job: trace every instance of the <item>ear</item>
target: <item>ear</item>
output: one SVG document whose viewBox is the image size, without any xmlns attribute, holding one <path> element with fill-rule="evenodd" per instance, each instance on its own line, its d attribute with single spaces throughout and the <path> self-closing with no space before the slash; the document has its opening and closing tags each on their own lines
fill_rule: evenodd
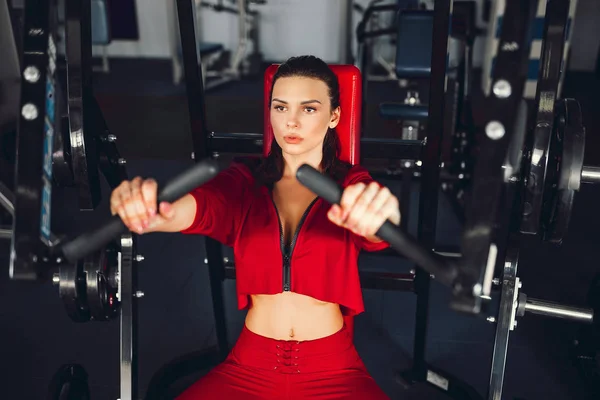
<svg viewBox="0 0 600 400">
<path fill-rule="evenodd" d="M 331 114 L 331 118 L 329 124 L 329 128 L 333 129 L 334 128 L 338 125 L 340 120 L 341 114 L 341 108 L 338 106 L 337 108 L 333 110 Z"/>
</svg>

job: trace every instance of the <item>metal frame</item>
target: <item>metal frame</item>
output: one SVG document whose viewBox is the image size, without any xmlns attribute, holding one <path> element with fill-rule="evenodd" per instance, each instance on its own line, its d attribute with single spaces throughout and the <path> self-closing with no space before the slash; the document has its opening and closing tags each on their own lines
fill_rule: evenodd
<svg viewBox="0 0 600 400">
<path fill-rule="evenodd" d="M 594 309 L 583 309 L 527 297 L 522 291 L 522 283 L 517 275 L 519 254 L 518 243 L 515 239 L 508 247 L 502 273 L 502 278 L 497 283 L 501 286 L 500 301 L 497 318 L 492 317 L 488 318 L 488 322 L 496 322 L 496 329 L 487 400 L 501 400 L 502 395 L 510 332 L 517 328 L 517 318 L 524 316 L 527 312 L 544 316 L 572 320 L 580 323 L 591 324 L 595 322 L 596 315 Z"/>
<path fill-rule="evenodd" d="M 490 389 L 494 394 L 501 390 L 508 337 L 516 311 L 507 307 L 515 302 L 516 260 L 509 242 L 518 220 L 514 205 L 518 195 L 516 180 L 502 172 L 511 139 L 518 137 L 517 114 L 524 85 L 528 54 L 527 32 L 534 15 L 535 0 L 509 0 L 507 5 L 494 78 L 494 95 L 487 100 L 488 122 L 473 180 L 473 193 L 481 202 L 468 210 L 463 243 L 463 255 L 458 273 L 460 286 L 453 287 L 456 297 L 453 303 L 455 309 L 472 313 L 482 312 L 482 298 L 488 297 L 495 267 L 501 262 L 505 264 L 506 287 L 503 291 Z M 47 94 L 56 92 L 54 85 L 55 51 L 52 41 L 52 21 L 55 4 L 39 0 L 29 0 L 24 11 L 25 28 L 22 84 L 18 142 L 17 187 L 14 204 L 13 250 L 11 256 L 11 279 L 36 280 L 44 275 L 46 250 L 52 245 L 48 209 L 49 195 L 43 200 L 41 193 L 51 180 L 48 156 L 51 152 L 55 105 Z M 446 58 L 451 0 L 436 0 L 429 112 L 428 139 L 408 144 L 395 142 L 405 153 L 394 156 L 404 160 L 411 151 L 423 157 L 418 229 L 418 243 L 426 249 L 434 249 L 440 177 L 440 161 L 445 101 L 446 86 Z M 392 290 L 414 290 L 417 295 L 416 319 L 413 367 L 407 374 L 411 381 L 429 382 L 454 397 L 473 398 L 478 397 L 456 380 L 430 368 L 425 361 L 430 275 L 419 268 L 414 274 L 388 274 L 360 272 L 363 285 Z M 176 0 L 184 61 L 188 106 L 196 160 L 206 159 L 220 146 L 231 151 L 226 143 L 238 137 L 207 133 L 201 66 L 198 61 L 193 15 L 193 0 Z M 121 315 L 121 399 L 134 399 L 137 395 L 137 329 L 135 297 L 142 297 L 136 290 L 135 256 L 135 236 L 125 234 L 121 239 L 121 250 L 119 258 Z M 126 176 L 123 165 L 86 79 L 91 63 L 86 63 L 88 36 L 82 27 L 88 17 L 86 4 L 79 4 L 79 17 L 74 13 L 69 16 L 79 28 L 67 34 L 81 52 L 74 66 L 81 81 L 76 82 L 91 129 L 83 141 L 98 141 L 105 157 L 100 165 L 112 188 Z M 223 257 L 221 243 L 206 237 L 206 247 L 218 341 L 217 357 L 209 356 L 216 363 L 224 359 L 229 351 L 224 308 L 223 279 L 236 276 L 233 264 Z M 257 135 L 246 135 L 245 142 L 262 152 L 262 144 Z M 557 315 L 567 309 L 538 303 L 543 306 L 545 314 Z M 363 140 L 364 145 L 380 146 L 384 141 Z M 494 231 L 495 222 L 508 220 L 512 222 Z M 540 313 L 530 302 L 523 310 Z M 38 136 L 44 131 L 46 144 Z M 10 192 L 3 196 L 10 201 Z M 382 156 L 378 150 L 376 159 Z"/>
<path fill-rule="evenodd" d="M 123 234 L 120 239 L 120 250 L 118 255 L 119 265 L 119 289 L 120 315 L 120 400 L 138 400 L 138 390 L 139 392 L 137 374 L 138 370 L 137 321 L 137 302 L 135 298 L 137 293 L 136 238 L 133 234 Z"/>
<path fill-rule="evenodd" d="M 0 183 L 1 203 L 13 216 L 13 227 L 8 233 L 12 236 L 11 251 L 10 278 L 14 280 L 44 280 L 52 268 L 61 265 L 62 260 L 53 256 L 52 251 L 58 241 L 52 233 L 49 206 L 51 200 L 53 135 L 58 134 L 61 112 L 55 99 L 61 93 L 55 76 L 56 64 L 56 48 L 54 40 L 57 24 L 57 1 L 28 0 L 22 11 L 23 22 L 22 61 L 20 112 L 17 130 L 17 148 L 18 156 L 15 174 L 16 178 L 14 195 L 5 185 Z M 69 97 L 77 102 L 77 112 L 81 118 L 70 129 L 85 130 L 80 137 L 93 151 L 92 157 L 97 157 L 101 162 L 92 164 L 101 169 L 109 185 L 113 189 L 127 176 L 123 162 L 114 143 L 116 137 L 111 134 L 91 90 L 91 35 L 89 30 L 91 17 L 90 0 L 70 0 L 65 4 L 68 28 L 66 32 L 67 52 L 70 57 L 68 67 L 71 71 L 69 78 Z M 129 234 L 122 237 L 119 264 L 119 298 L 121 310 L 121 399 L 132 400 L 137 398 L 137 317 L 135 300 L 137 278 L 135 264 L 139 257 L 135 253 L 135 237 Z M 100 186 L 98 181 L 97 187 L 83 188 L 99 194 Z M 95 175 L 99 171 L 87 171 Z"/>
<path fill-rule="evenodd" d="M 494 74 L 492 95 L 486 100 L 485 134 L 481 138 L 479 155 L 474 169 L 471 196 L 479 200 L 466 210 L 466 217 L 461 246 L 463 257 L 451 307 L 455 310 L 478 314 L 485 305 L 481 296 L 490 296 L 493 273 L 499 261 L 504 259 L 504 239 L 494 228 L 499 221 L 507 221 L 513 209 L 503 209 L 505 202 L 512 203 L 509 198 L 511 194 L 507 189 L 512 176 L 506 176 L 504 166 L 509 149 L 509 145 L 515 134 L 526 76 L 530 43 L 528 37 L 535 15 L 535 7 L 538 1 L 530 0 L 525 1 L 513 0 L 507 2 L 503 28 L 498 46 L 498 53 Z M 515 144 L 516 148 L 520 149 L 519 145 Z"/>
<path fill-rule="evenodd" d="M 67 80 L 69 127 L 71 140 L 69 144 L 72 150 L 72 167 L 74 179 L 78 190 L 80 209 L 94 210 L 101 200 L 99 172 L 97 168 L 97 162 L 94 135 L 95 126 L 91 118 L 92 78 L 92 47 L 91 24 L 91 0 L 65 0 L 65 47 L 67 60 Z"/>
<path fill-rule="evenodd" d="M 513 305 L 516 300 L 516 285 L 518 285 L 516 276 L 518 263 L 518 250 L 515 248 L 508 252 L 504 265 L 502 277 L 502 285 L 494 345 L 492 364 L 490 375 L 490 381 L 488 391 L 488 400 L 501 400 L 509 336 L 511 330 L 513 330 Z"/>
<path fill-rule="evenodd" d="M 433 38 L 431 60 L 429 119 L 427 126 L 427 139 L 422 158 L 422 168 L 421 193 L 419 197 L 419 210 L 417 238 L 422 245 L 430 249 L 435 248 L 435 239 L 438 208 L 438 196 L 440 184 L 440 169 L 441 147 L 444 129 L 444 120 L 447 59 L 448 37 L 452 0 L 436 0 L 434 6 Z M 428 322 L 430 277 L 428 273 L 417 267 L 415 279 L 415 287 L 417 296 L 415 330 L 413 354 L 413 362 L 411 378 L 417 381 L 425 381 L 427 377 L 427 365 L 425 359 L 425 352 Z"/>
<path fill-rule="evenodd" d="M 177 0 L 177 12 L 183 59 L 183 66 L 186 88 L 191 131 L 194 148 L 193 158 L 198 161 L 209 157 L 209 135 L 206 123 L 206 118 L 201 61 L 197 53 L 194 17 L 194 0 Z M 225 272 L 221 244 L 212 238 L 206 237 L 205 244 L 215 319 L 219 356 L 224 360 L 229 352 L 223 290 L 223 283 Z"/>
<path fill-rule="evenodd" d="M 427 136 L 422 154 L 421 181 L 421 189 L 419 199 L 419 209 L 417 239 L 422 246 L 429 249 L 435 249 L 435 240 L 440 182 L 440 164 L 445 121 L 447 56 L 450 21 L 453 0 L 436 0 L 433 9 L 434 15 L 430 86 L 429 117 L 426 128 Z M 481 398 L 476 391 L 463 382 L 447 373 L 434 368 L 427 363 L 425 353 L 427 338 L 431 275 L 420 268 L 416 268 L 414 287 L 417 297 L 412 366 L 410 370 L 400 372 L 398 377 L 405 385 L 424 381 L 454 398 L 469 399 Z"/>
<path fill-rule="evenodd" d="M 546 5 L 546 12 L 544 20 L 544 31 L 541 46 L 540 69 L 536 89 L 535 103 L 538 107 L 535 111 L 532 139 L 528 151 L 548 154 L 555 121 L 555 106 L 557 98 L 563 64 L 563 51 L 565 44 L 564 40 L 569 11 L 570 0 L 549 0 Z M 524 201 L 528 203 L 530 212 L 523 213 L 520 229 L 522 233 L 535 235 L 540 233 L 540 222 L 542 211 L 542 198 L 547 177 L 549 158 L 545 156 L 537 160 L 532 160 L 528 173 L 529 178 L 534 184 L 527 186 L 524 195 Z"/>
<path fill-rule="evenodd" d="M 10 265 L 9 276 L 14 279 L 33 280 L 41 279 L 42 272 L 37 266 L 37 256 L 43 247 L 42 238 L 48 243 L 50 239 L 50 213 L 52 178 L 52 169 L 51 162 L 56 110 L 53 96 L 56 92 L 54 72 L 56 68 L 55 23 L 51 12 L 56 9 L 48 1 L 32 0 L 26 2 L 24 12 L 22 70 L 18 128 L 17 149 L 18 158 L 15 167 L 15 178 L 14 203 L 15 213 L 13 218 Z"/>
</svg>

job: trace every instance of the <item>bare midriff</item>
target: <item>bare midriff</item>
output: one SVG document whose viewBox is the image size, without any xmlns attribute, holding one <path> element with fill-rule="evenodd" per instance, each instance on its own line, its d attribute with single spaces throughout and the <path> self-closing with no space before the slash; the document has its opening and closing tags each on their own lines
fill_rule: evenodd
<svg viewBox="0 0 600 400">
<path fill-rule="evenodd" d="M 320 301 L 311 297 L 291 292 L 284 292 L 273 295 L 252 295 L 250 307 L 245 322 L 247 329 L 259 335 L 279 340 L 295 340 L 300 341 L 313 340 L 329 336 L 337 332 L 343 327 L 344 321 L 340 308 L 338 304 Z"/>
</svg>

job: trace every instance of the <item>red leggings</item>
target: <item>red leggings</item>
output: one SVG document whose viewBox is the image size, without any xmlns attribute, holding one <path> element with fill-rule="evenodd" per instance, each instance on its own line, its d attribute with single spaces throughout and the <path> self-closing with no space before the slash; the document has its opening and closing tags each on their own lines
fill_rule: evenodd
<svg viewBox="0 0 600 400">
<path fill-rule="evenodd" d="M 304 399 L 327 400 L 332 399 L 389 400 L 388 396 L 381 390 L 367 371 L 353 344 L 351 331 L 344 327 L 336 333 L 321 339 L 306 341 L 287 341 L 271 339 L 254 333 L 244 327 L 236 344 L 225 361 L 216 367 L 186 390 L 176 400 L 206 399 L 267 400 L 271 399 L 284 400 L 295 400 Z"/>
</svg>

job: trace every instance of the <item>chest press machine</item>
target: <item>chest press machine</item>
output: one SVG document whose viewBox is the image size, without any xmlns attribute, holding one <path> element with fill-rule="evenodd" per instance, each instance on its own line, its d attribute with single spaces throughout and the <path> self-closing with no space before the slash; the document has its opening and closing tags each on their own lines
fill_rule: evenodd
<svg viewBox="0 0 600 400">
<path fill-rule="evenodd" d="M 534 130 L 527 130 L 519 112 L 528 56 L 528 31 L 534 15 L 534 1 L 507 1 L 494 74 L 492 95 L 486 99 L 488 112 L 470 189 L 471 197 L 479 201 L 467 205 L 461 257 L 451 259 L 433 251 L 442 125 L 434 120 L 429 124 L 427 140 L 420 144 L 418 158 L 422 158 L 422 185 L 418 241 L 387 224 L 378 234 L 419 267 L 414 274 L 361 275 L 363 286 L 384 289 L 412 288 L 417 295 L 417 331 L 415 335 L 415 357 L 413 369 L 404 376 L 407 383 L 428 381 L 455 398 L 477 398 L 477 394 L 424 363 L 424 349 L 427 321 L 428 284 L 431 277 L 452 288 L 454 298 L 451 309 L 483 317 L 498 324 L 488 399 L 500 399 L 508 335 L 516 326 L 515 318 L 528 312 L 592 323 L 596 310 L 582 310 L 523 297 L 516 273 L 519 234 L 534 234 L 558 243 L 566 232 L 573 196 L 581 182 L 598 182 L 600 175 L 595 167 L 583 167 L 584 131 L 578 105 L 574 100 L 559 100 L 550 114 L 547 109 L 539 110 Z M 60 80 L 55 76 L 57 61 L 53 33 L 55 3 L 29 0 L 24 7 L 23 56 L 19 72 L 21 91 L 18 110 L 17 151 L 14 192 L 4 187 L 0 199 L 13 216 L 11 252 L 11 279 L 36 281 L 52 276 L 59 289 L 70 317 L 77 321 L 104 320 L 120 316 L 122 324 L 121 399 L 137 399 L 134 297 L 141 297 L 135 289 L 135 235 L 124 232 L 119 220 L 112 218 L 108 223 L 73 240 L 52 236 L 48 211 L 52 186 L 59 183 L 54 172 L 62 164 L 53 157 L 69 143 L 78 147 L 64 164 L 80 192 L 80 204 L 94 204 L 94 195 L 84 195 L 99 188 L 75 164 L 88 162 L 87 169 L 99 168 L 112 185 L 124 179 L 124 166 L 84 76 L 75 76 L 83 84 L 74 92 L 68 91 L 69 108 L 63 115 L 60 109 Z M 205 124 L 202 79 L 196 58 L 189 0 L 177 0 L 185 67 L 195 155 L 199 165 L 171 181 L 161 191 L 161 198 L 171 201 L 214 176 L 218 168 L 212 159 L 220 152 L 247 152 L 251 148 L 267 153 L 272 139 L 266 110 L 266 131 L 261 135 L 242 136 L 209 134 Z M 384 143 L 360 139 L 360 73 L 344 66 L 332 66 L 340 78 L 343 105 L 348 119 L 340 123 L 342 158 L 354 163 L 360 160 L 359 146 L 374 151 Z M 219 344 L 217 355 L 205 353 L 203 363 L 187 363 L 195 368 L 212 366 L 227 352 L 221 283 L 225 277 L 234 277 L 234 263 L 224 261 L 219 244 L 207 238 L 207 258 L 211 279 Z M 89 66 L 85 55 L 90 44 L 85 22 L 89 16 L 87 2 L 67 2 L 67 14 L 75 29 L 67 31 L 67 46 L 75 44 L 66 72 L 85 74 Z M 445 55 L 446 37 L 450 1 L 437 0 L 434 21 L 430 98 L 444 97 Z M 560 46 L 561 35 L 549 35 L 565 27 L 563 1 L 550 0 L 547 8 L 543 57 L 549 69 L 540 71 L 540 80 L 561 65 L 552 46 Z M 307 166 L 300 170 L 297 178 L 328 202 L 338 202 L 340 190 Z M 550 79 L 539 85 L 537 98 L 555 93 Z M 491 292 L 500 285 L 500 309 L 490 310 Z M 443 102 L 429 101 L 429 116 L 443 115 Z M 69 134 L 63 144 L 56 142 L 64 131 L 56 129 L 61 115 Z M 414 145 L 399 142 L 392 143 L 400 153 Z M 275 70 L 273 66 L 266 72 L 265 89 Z M 81 372 L 71 369 L 71 377 L 81 379 Z M 4 80 L 2 84 L 14 83 L 15 73 Z M 91 159 L 105 160 L 89 167 Z M 12 32 L 3 32 L 3 37 L 12 37 Z M 530 221 L 526 230 L 522 221 Z M 58 276 L 50 273 L 58 267 Z"/>
<path fill-rule="evenodd" d="M 459 199 L 466 214 L 461 253 L 458 257 L 435 251 L 435 216 L 437 212 L 437 191 L 440 179 L 440 157 L 447 89 L 445 82 L 447 76 L 449 17 L 452 1 L 436 1 L 432 18 L 432 42 L 429 103 L 425 106 L 429 118 L 425 140 L 386 140 L 356 137 L 357 158 L 377 158 L 412 159 L 420 163 L 421 186 L 418 242 L 393 230 L 380 233 L 393 247 L 420 267 L 412 274 L 360 272 L 362 288 L 414 291 L 417 295 L 416 326 L 413 368 L 399 375 L 398 379 L 407 387 L 418 382 L 430 383 L 454 398 L 482 398 L 479 394 L 455 378 L 427 364 L 425 358 L 429 280 L 433 278 L 452 287 L 455 299 L 451 306 L 454 310 L 484 316 L 488 322 L 498 323 L 487 399 L 497 399 L 501 397 L 509 332 L 516 327 L 516 319 L 528 312 L 591 324 L 595 310 L 581 309 L 530 298 L 518 292 L 519 281 L 515 274 L 518 257 L 516 239 L 521 235 L 535 235 L 559 245 L 566 233 L 573 197 L 581 182 L 596 183 L 599 177 L 597 167 L 583 167 L 584 130 L 578 105 L 574 100 L 557 100 L 549 121 L 542 122 L 541 109 L 532 129 L 526 125 L 525 103 L 521 101 L 528 63 L 530 40 L 529 33 L 535 18 L 536 2 L 506 2 L 505 25 L 499 30 L 498 53 L 495 64 L 492 94 L 486 100 L 485 124 L 474 128 L 467 104 L 457 123 L 450 168 L 462 183 L 447 192 L 458 197 L 467 192 L 471 201 Z M 545 50 L 539 77 L 540 84 L 536 103 L 550 95 L 555 102 L 558 78 L 547 78 L 560 72 L 562 53 L 555 50 L 565 41 L 557 32 L 565 29 L 568 6 L 551 0 L 547 5 L 544 32 Z M 222 134 L 211 132 L 200 122 L 192 132 L 198 139 L 194 154 L 217 157 L 223 153 L 265 153 L 269 139 L 268 115 L 265 113 L 265 134 Z M 224 323 L 220 325 L 222 305 L 221 280 L 235 277 L 235 263 L 222 255 L 221 245 L 207 238 L 207 263 L 210 271 L 217 322 L 217 334 L 221 348 L 228 348 Z M 309 169 L 304 169 L 302 179 L 307 186 L 330 202 L 337 202 L 338 190 Z M 466 133 L 477 128 L 482 134 L 476 161 L 471 161 L 464 141 L 475 142 L 475 137 Z M 489 310 L 492 292 L 500 289 L 501 306 L 498 310 Z M 519 228 L 518 221 L 535 221 L 533 226 Z M 186 77 L 195 80 L 193 68 L 187 68 Z M 531 219 L 532 201 L 536 203 L 537 215 Z M 360 108 L 351 108 L 354 118 L 359 118 Z M 268 70 L 265 79 L 266 84 L 272 72 Z M 470 99 L 467 87 L 464 98 Z M 532 140 L 543 143 L 532 146 Z M 525 200 L 535 194 L 536 200 Z M 465 32 L 468 46 L 470 34 Z M 196 83 L 187 88 L 199 88 Z M 198 112 L 197 121 L 203 121 Z M 424 17 L 417 13 L 410 16 Z"/>
</svg>

